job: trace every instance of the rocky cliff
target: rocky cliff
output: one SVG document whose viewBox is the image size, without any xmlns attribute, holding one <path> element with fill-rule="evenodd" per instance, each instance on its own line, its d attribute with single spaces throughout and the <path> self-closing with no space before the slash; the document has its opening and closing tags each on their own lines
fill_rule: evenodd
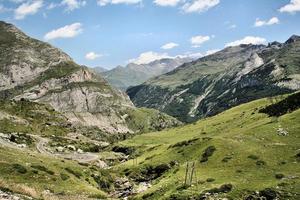
<svg viewBox="0 0 300 200">
<path fill-rule="evenodd" d="M 30 38 L 14 26 L 0 21 L 0 95 L 1 99 L 12 99 L 17 100 L 26 99 L 32 101 L 51 105 L 56 110 L 64 114 L 72 124 L 83 126 L 96 126 L 105 132 L 114 133 L 126 133 L 140 131 L 137 127 L 129 127 L 127 121 L 128 113 L 133 113 L 138 110 L 136 109 L 126 94 L 112 87 L 100 76 L 91 71 L 86 67 L 78 65 L 67 55 L 60 50 L 46 43 Z M 178 124 L 175 119 L 163 114 L 157 115 L 160 119 L 162 115 L 165 122 L 164 127 L 172 126 Z"/>
</svg>

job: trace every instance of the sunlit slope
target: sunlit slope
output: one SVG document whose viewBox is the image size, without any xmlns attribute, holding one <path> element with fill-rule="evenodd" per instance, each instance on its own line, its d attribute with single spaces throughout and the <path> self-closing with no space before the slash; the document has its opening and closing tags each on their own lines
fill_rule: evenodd
<svg viewBox="0 0 300 200">
<path fill-rule="evenodd" d="M 280 196 L 284 199 L 299 199 L 300 179 L 299 155 L 300 151 L 300 109 L 278 117 L 270 117 L 266 114 L 258 112 L 263 108 L 273 103 L 279 102 L 287 96 L 282 96 L 259 100 L 233 108 L 213 117 L 205 119 L 193 124 L 169 130 L 136 136 L 132 139 L 124 141 L 121 145 L 134 147 L 137 158 L 137 165 L 133 159 L 119 166 L 125 174 L 139 182 L 152 180 L 153 186 L 145 192 L 137 196 L 137 198 L 150 199 L 187 199 L 192 196 L 196 199 L 200 199 L 207 190 L 214 188 L 208 198 L 228 197 L 234 199 L 245 199 L 251 195 L 262 196 L 266 193 Z M 195 161 L 195 169 L 191 186 L 184 186 L 186 163 Z M 231 184 L 231 190 L 227 192 L 225 184 Z M 294 101 L 299 103 L 299 93 Z M 256 190 L 262 193 L 254 194 Z M 160 170 L 155 170 L 158 165 Z M 271 187 L 271 191 L 265 189 Z M 215 190 L 220 189 L 223 184 L 222 190 Z"/>
</svg>

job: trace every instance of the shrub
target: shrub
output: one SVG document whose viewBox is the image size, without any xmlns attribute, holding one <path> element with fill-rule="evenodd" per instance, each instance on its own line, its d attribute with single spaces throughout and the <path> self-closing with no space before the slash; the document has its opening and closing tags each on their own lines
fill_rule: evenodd
<svg viewBox="0 0 300 200">
<path fill-rule="evenodd" d="M 277 199 L 278 195 L 276 191 L 272 189 L 268 188 L 265 189 L 259 192 L 259 194 L 262 198 L 263 197 L 268 200 L 273 200 Z"/>
<path fill-rule="evenodd" d="M 61 179 L 64 181 L 69 179 L 70 177 L 66 174 L 62 172 L 60 174 Z"/>
<path fill-rule="evenodd" d="M 275 174 L 275 178 L 277 179 L 281 179 L 284 178 L 284 174 Z"/>
<path fill-rule="evenodd" d="M 132 155 L 135 151 L 134 147 L 117 146 L 114 146 L 112 149 L 112 151 L 126 154 L 127 155 Z"/>
<path fill-rule="evenodd" d="M 209 178 L 205 181 L 210 182 L 214 182 L 216 180 L 213 178 Z"/>
<path fill-rule="evenodd" d="M 27 173 L 27 169 L 23 166 L 19 164 L 13 164 L 12 166 L 14 170 L 15 170 L 19 173 L 23 174 Z"/>
<path fill-rule="evenodd" d="M 193 138 L 195 139 L 191 139 L 186 141 L 182 141 L 170 146 L 169 148 L 181 147 L 190 145 L 197 141 L 198 140 L 200 139 L 198 138 Z"/>
<path fill-rule="evenodd" d="M 223 162 L 227 162 L 233 158 L 231 156 L 227 156 L 223 158 L 222 161 Z"/>
<path fill-rule="evenodd" d="M 44 172 L 50 175 L 54 175 L 55 173 L 52 171 L 43 166 L 39 165 L 32 165 L 31 167 L 34 169 L 36 169 Z"/>
<path fill-rule="evenodd" d="M 256 162 L 257 167 L 258 166 L 262 166 L 266 164 L 265 161 L 259 160 Z"/>
<path fill-rule="evenodd" d="M 200 161 L 201 162 L 207 162 L 209 157 L 211 157 L 216 149 L 214 146 L 210 146 L 208 147 L 207 147 L 202 155 L 202 157 Z"/>
<path fill-rule="evenodd" d="M 109 191 L 113 184 L 113 180 L 110 179 L 106 177 L 97 175 L 94 175 L 92 176 L 95 181 L 100 189 L 104 190 L 105 191 Z"/>
<path fill-rule="evenodd" d="M 249 155 L 248 158 L 254 160 L 258 160 L 260 158 L 258 156 L 254 155 Z"/>
<path fill-rule="evenodd" d="M 214 188 L 207 190 L 204 191 L 200 194 L 198 199 L 206 199 L 206 193 L 214 194 L 223 193 L 227 193 L 231 191 L 233 187 L 232 184 L 226 184 L 222 185 L 218 188 Z"/>
<path fill-rule="evenodd" d="M 64 169 L 71 174 L 72 174 L 76 177 L 80 179 L 80 178 L 82 175 L 82 173 L 77 171 L 75 171 L 72 169 L 68 167 Z"/>
</svg>

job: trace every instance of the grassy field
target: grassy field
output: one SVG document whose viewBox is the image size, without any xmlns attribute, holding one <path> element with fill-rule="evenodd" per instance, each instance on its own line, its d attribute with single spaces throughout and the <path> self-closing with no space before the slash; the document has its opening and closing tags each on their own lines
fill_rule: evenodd
<svg viewBox="0 0 300 200">
<path fill-rule="evenodd" d="M 226 184 L 232 184 L 232 190 L 226 193 L 219 192 L 215 194 L 215 198 L 220 197 L 226 197 L 232 199 L 244 199 L 255 191 L 260 191 L 267 188 L 272 188 L 285 199 L 300 199 L 300 169 L 299 162 L 300 144 L 300 110 L 277 117 L 269 117 L 265 114 L 259 112 L 259 110 L 270 104 L 284 98 L 283 96 L 271 99 L 262 99 L 230 109 L 216 116 L 202 120 L 190 125 L 164 131 L 140 135 L 119 144 L 123 146 L 134 148 L 137 156 L 135 160 L 131 160 L 116 167 L 130 177 L 142 177 L 141 180 L 151 179 L 152 172 L 147 169 L 166 164 L 165 171 L 157 178 L 152 181 L 153 186 L 144 193 L 139 194 L 134 198 L 153 199 L 188 199 L 188 197 L 199 198 L 204 191 Z M 184 184 L 187 162 L 195 162 L 195 166 L 192 183 Z M 288 132 L 286 136 L 280 134 L 281 129 Z M 192 167 L 189 167 L 189 175 Z"/>
<path fill-rule="evenodd" d="M 32 152 L 11 149 L 0 147 L 0 190 L 10 190 L 15 193 L 19 193 L 28 195 L 37 199 L 51 199 L 49 195 L 55 196 L 59 199 L 74 199 L 75 197 L 79 197 L 83 199 L 89 197 L 106 197 L 105 193 L 98 189 L 96 183 L 90 175 L 98 173 L 96 168 L 95 169 L 80 165 L 73 161 L 63 160 L 57 159 Z"/>
</svg>

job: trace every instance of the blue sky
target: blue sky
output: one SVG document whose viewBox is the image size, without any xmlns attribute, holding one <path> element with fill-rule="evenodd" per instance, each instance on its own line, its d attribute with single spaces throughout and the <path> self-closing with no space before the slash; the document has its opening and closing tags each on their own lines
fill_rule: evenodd
<svg viewBox="0 0 300 200">
<path fill-rule="evenodd" d="M 229 45 L 236 45 L 242 43 L 264 43 L 276 40 L 282 42 L 293 34 L 300 34 L 300 0 L 0 0 L 0 19 L 14 24 L 27 34 L 35 38 L 46 41 L 68 53 L 76 62 L 89 66 L 101 66 L 107 68 L 112 68 L 118 65 L 124 65 L 130 61 L 138 63 L 148 62 L 157 58 L 189 55 L 194 56 L 205 55 Z"/>
</svg>

